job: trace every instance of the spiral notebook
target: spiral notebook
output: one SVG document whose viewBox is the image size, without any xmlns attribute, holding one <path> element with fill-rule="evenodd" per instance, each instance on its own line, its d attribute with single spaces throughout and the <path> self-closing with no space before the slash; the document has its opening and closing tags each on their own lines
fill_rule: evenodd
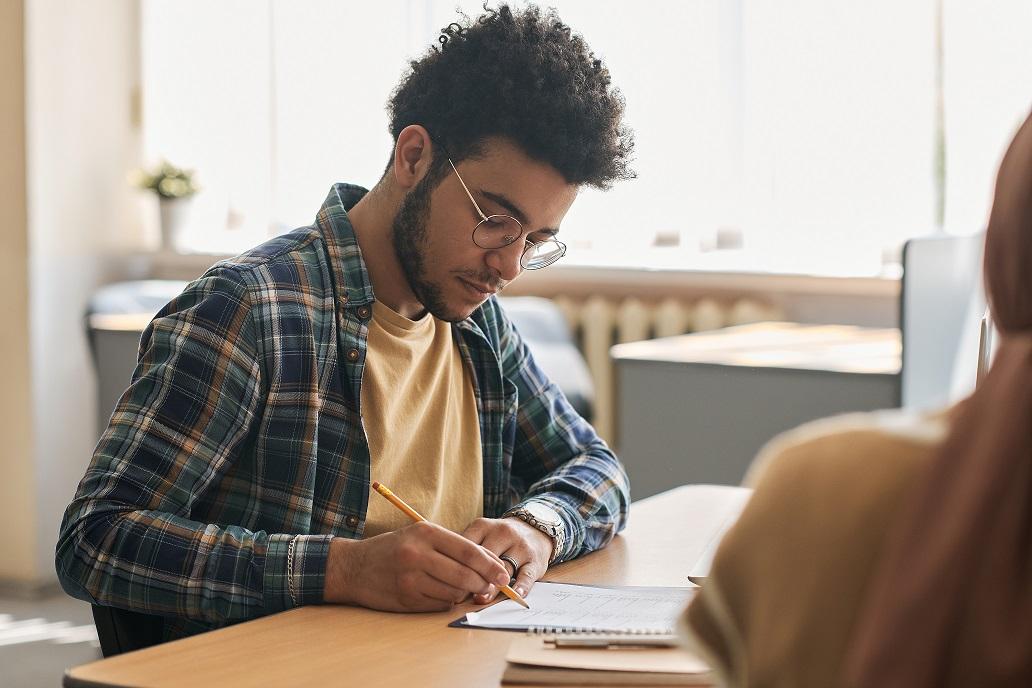
<svg viewBox="0 0 1032 688">
<path fill-rule="evenodd" d="M 504 600 L 480 611 L 472 612 L 450 625 L 454 626 L 516 631 L 526 631 L 532 629 L 586 631 L 616 633 L 654 633 L 673 634 L 678 618 L 695 592 L 696 588 L 623 586 L 615 587 L 539 582 L 534 585 L 526 599 L 531 609 L 524 609 L 510 600 Z"/>
</svg>

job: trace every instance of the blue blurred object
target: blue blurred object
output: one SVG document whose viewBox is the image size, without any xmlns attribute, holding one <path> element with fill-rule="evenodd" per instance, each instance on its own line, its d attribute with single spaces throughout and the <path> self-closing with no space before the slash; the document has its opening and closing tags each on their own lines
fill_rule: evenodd
<svg viewBox="0 0 1032 688">
<path fill-rule="evenodd" d="M 901 404 L 903 408 L 921 410 L 935 409 L 956 402 L 974 390 L 978 370 L 980 323 L 986 311 L 986 302 L 982 284 L 982 261 L 985 232 L 969 236 L 940 236 L 911 239 L 904 245 L 900 316 L 902 348 Z"/>
<path fill-rule="evenodd" d="M 561 311 L 551 300 L 538 297 L 506 297 L 499 299 L 503 309 L 527 344 L 539 366 L 562 391 L 576 411 L 588 421 L 592 420 L 594 397 L 594 388 L 591 376 L 585 360 L 576 345 L 569 327 Z"/>
</svg>

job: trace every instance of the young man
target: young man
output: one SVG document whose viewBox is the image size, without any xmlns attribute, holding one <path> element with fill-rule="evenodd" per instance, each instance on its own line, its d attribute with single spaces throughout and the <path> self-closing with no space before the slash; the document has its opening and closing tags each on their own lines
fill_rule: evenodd
<svg viewBox="0 0 1032 688">
<path fill-rule="evenodd" d="M 94 603 L 165 616 L 170 639 L 303 604 L 342 603 L 396 611 L 443 610 L 469 597 L 484 604 L 508 581 L 523 595 L 551 564 L 603 547 L 624 526 L 629 498 L 628 480 L 618 460 L 539 369 L 493 295 L 524 270 L 548 266 L 566 251 L 553 237 L 583 184 L 604 188 L 629 173 L 630 135 L 621 123 L 623 104 L 604 67 L 555 15 L 501 6 L 465 28 L 454 23 L 443 31 L 440 45 L 414 64 L 389 103 L 395 148 L 385 174 L 372 190 L 335 184 L 314 223 L 213 267 L 159 313 L 142 336 L 139 364 L 65 516 L 55 559 L 60 580 L 68 593 Z M 390 486 L 432 522 L 414 524 L 369 489 L 373 479 Z"/>
</svg>

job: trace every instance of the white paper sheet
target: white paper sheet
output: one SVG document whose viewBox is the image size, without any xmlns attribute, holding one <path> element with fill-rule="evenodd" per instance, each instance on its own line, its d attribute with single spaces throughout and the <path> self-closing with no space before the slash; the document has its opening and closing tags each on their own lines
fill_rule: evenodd
<svg viewBox="0 0 1032 688">
<path fill-rule="evenodd" d="M 585 629 L 621 632 L 673 632 L 677 619 L 694 593 L 694 588 L 654 587 L 600 587 L 542 582 L 537 582 L 526 599 L 531 609 L 524 609 L 510 600 L 505 600 L 482 611 L 467 613 L 466 625 L 486 628 L 525 629 L 533 627 L 553 629 Z"/>
</svg>

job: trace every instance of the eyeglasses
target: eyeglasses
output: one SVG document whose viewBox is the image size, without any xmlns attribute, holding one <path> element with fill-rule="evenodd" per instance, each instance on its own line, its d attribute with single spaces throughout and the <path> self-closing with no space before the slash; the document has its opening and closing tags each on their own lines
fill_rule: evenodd
<svg viewBox="0 0 1032 688">
<path fill-rule="evenodd" d="M 501 249 L 513 244 L 524 235 L 525 230 L 522 224 L 516 218 L 502 214 L 486 215 L 479 206 L 459 174 L 452 160 L 447 159 L 481 219 L 474 228 L 472 235 L 473 242 L 479 247 L 485 249 Z M 567 248 L 565 244 L 552 238 L 540 241 L 534 241 L 528 238 L 520 258 L 520 267 L 530 270 L 541 269 L 554 263 L 565 255 Z"/>
</svg>

